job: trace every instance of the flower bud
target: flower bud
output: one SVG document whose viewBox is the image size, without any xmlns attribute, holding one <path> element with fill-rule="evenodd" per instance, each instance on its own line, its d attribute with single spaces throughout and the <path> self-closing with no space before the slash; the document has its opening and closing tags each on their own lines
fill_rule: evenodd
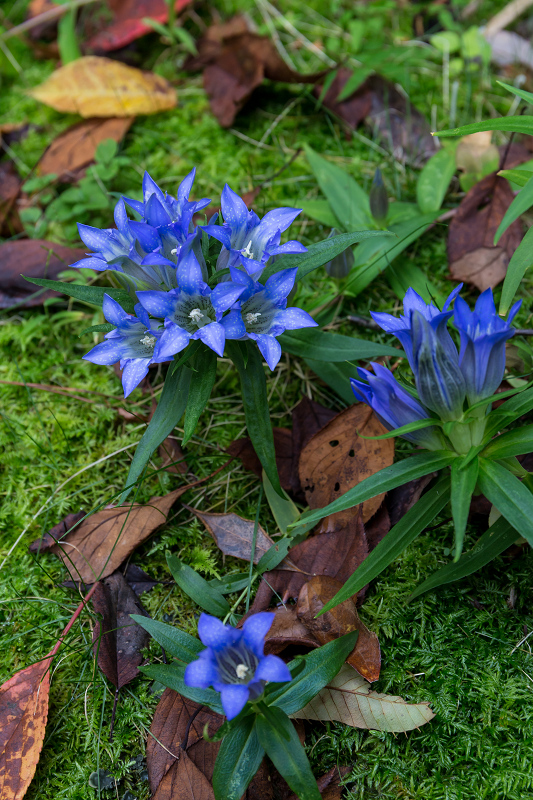
<svg viewBox="0 0 533 800">
<path fill-rule="evenodd" d="M 386 219 L 388 212 L 389 202 L 386 189 L 383 182 L 380 168 L 376 169 L 369 197 L 370 210 L 375 221 L 381 224 Z"/>
<path fill-rule="evenodd" d="M 336 256 L 330 261 L 325 264 L 325 268 L 328 275 L 336 279 L 342 279 L 348 276 L 354 264 L 355 259 L 351 248 L 347 248 L 346 250 Z M 334 227 L 327 238 L 337 235 L 338 232 Z"/>
</svg>

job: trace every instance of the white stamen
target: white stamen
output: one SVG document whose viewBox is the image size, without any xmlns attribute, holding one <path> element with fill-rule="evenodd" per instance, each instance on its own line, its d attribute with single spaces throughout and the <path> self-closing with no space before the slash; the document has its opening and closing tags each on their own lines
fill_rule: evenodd
<svg viewBox="0 0 533 800">
<path fill-rule="evenodd" d="M 243 664 L 239 664 L 236 668 L 236 673 L 237 677 L 241 680 L 244 679 L 249 671 L 249 667 Z"/>
<path fill-rule="evenodd" d="M 243 252 L 242 250 L 242 255 L 247 258 L 249 258 L 253 257 L 252 251 L 251 248 L 252 242 L 251 238 Z"/>
<path fill-rule="evenodd" d="M 189 318 L 195 323 L 197 323 L 201 321 L 203 317 L 203 314 L 201 310 L 197 308 L 191 310 L 189 314 Z"/>
<path fill-rule="evenodd" d="M 257 322 L 258 318 L 262 315 L 261 312 L 257 312 L 253 313 L 250 312 L 246 314 L 244 318 L 246 323 L 251 324 L 253 324 Z"/>
<path fill-rule="evenodd" d="M 155 345 L 156 341 L 156 337 L 153 336 L 147 335 L 140 339 L 140 343 L 146 346 L 152 347 Z"/>
<path fill-rule="evenodd" d="M 176 249 L 178 248 L 173 248 L 170 252 L 171 255 L 177 255 L 178 250 Z"/>
</svg>

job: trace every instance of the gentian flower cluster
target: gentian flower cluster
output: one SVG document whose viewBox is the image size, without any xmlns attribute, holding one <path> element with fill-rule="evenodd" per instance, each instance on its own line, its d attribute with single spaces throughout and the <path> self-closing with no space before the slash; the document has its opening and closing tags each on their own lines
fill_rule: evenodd
<svg viewBox="0 0 533 800">
<path fill-rule="evenodd" d="M 200 617 L 198 625 L 199 636 L 206 649 L 200 652 L 199 659 L 187 665 L 184 678 L 186 686 L 205 689 L 211 686 L 221 694 L 221 703 L 229 721 L 238 715 L 249 700 L 256 700 L 261 697 L 267 682 L 287 682 L 291 680 L 291 674 L 286 664 L 277 656 L 264 654 L 265 637 L 273 622 L 275 613 L 261 612 L 248 617 L 240 630 L 224 624 L 217 618 L 204 613 Z"/>
<path fill-rule="evenodd" d="M 411 288 L 404 297 L 404 314 L 398 318 L 386 313 L 372 313 L 372 317 L 385 332 L 393 333 L 402 344 L 414 376 L 416 393 L 401 385 L 389 370 L 378 364 L 372 364 L 373 372 L 358 368 L 359 379 L 352 379 L 351 383 L 355 396 L 370 406 L 390 431 L 421 420 L 435 419 L 435 425 L 405 433 L 404 437 L 433 451 L 449 447 L 462 454 L 482 441 L 486 416 L 490 409 L 490 399 L 502 381 L 505 367 L 505 343 L 515 333 L 511 323 L 520 307 L 521 300 L 513 306 L 506 321 L 498 315 L 490 288 L 481 294 L 473 312 L 462 298 L 457 297 L 461 284 L 448 297 L 442 311 L 432 304 L 428 304 Z M 452 317 L 460 337 L 460 349 L 456 347 L 447 325 Z M 450 310 L 451 303 L 455 300 L 454 311 Z"/>
<path fill-rule="evenodd" d="M 206 225 L 195 225 L 193 217 L 210 203 L 209 199 L 189 201 L 195 175 L 194 169 L 178 187 L 177 197 L 167 195 L 146 172 L 143 181 L 143 202 L 121 197 L 114 210 L 116 228 L 101 229 L 79 224 L 80 237 L 92 252 L 71 266 L 113 271 L 117 279 L 135 300 L 135 315 L 128 314 L 111 296 L 105 295 L 103 310 L 107 321 L 116 327 L 83 358 L 98 364 L 121 363 L 125 397 L 138 385 L 152 364 L 171 360 L 194 340 L 199 340 L 219 356 L 223 356 L 226 340 L 254 340 L 270 369 L 274 369 L 282 354 L 277 337 L 286 330 L 317 325 L 308 313 L 298 308 L 287 308 L 287 298 L 295 282 L 297 269 L 285 269 L 274 274 L 263 285 L 260 281 L 262 271 L 277 255 L 306 252 L 302 244 L 293 240 L 280 244 L 282 234 L 300 213 L 300 209 L 276 208 L 260 219 L 228 185 L 224 187 L 221 200 L 222 222 L 216 213 Z M 129 219 L 127 204 L 140 219 Z"/>
</svg>

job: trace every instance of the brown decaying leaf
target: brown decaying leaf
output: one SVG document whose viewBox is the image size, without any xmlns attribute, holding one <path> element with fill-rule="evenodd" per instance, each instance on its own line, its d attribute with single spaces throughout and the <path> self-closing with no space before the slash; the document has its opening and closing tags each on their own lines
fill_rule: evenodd
<svg viewBox="0 0 533 800">
<path fill-rule="evenodd" d="M 174 767 L 169 770 L 157 788 L 152 800 L 215 800 L 214 791 L 209 781 L 193 762 L 185 751 L 181 751 L 180 756 Z"/>
<path fill-rule="evenodd" d="M 130 614 L 145 614 L 144 610 L 137 596 L 121 574 L 118 570 L 99 583 L 92 597 L 93 609 L 103 618 L 96 623 L 93 632 L 93 647 L 100 669 L 118 690 L 138 676 L 138 668 L 144 659 L 140 651 L 147 646 L 150 638 L 148 633 L 131 619 Z"/>
<path fill-rule="evenodd" d="M 59 296 L 55 292 L 47 290 L 37 297 L 29 299 L 29 296 L 42 288 L 25 280 L 22 276 L 56 279 L 59 273 L 67 269 L 69 265 L 86 255 L 83 250 L 67 247 L 43 240 L 29 239 L 8 241 L 0 245 L 0 262 L 1 266 L 0 283 L 0 308 L 5 308 L 20 302 L 24 302 L 25 307 L 41 305 L 47 299 L 54 296 Z"/>
<path fill-rule="evenodd" d="M 187 484 L 164 496 L 152 498 L 147 505 L 126 505 L 102 510 L 87 518 L 57 544 L 52 547 L 52 551 L 62 559 L 73 580 L 91 584 L 96 580 L 103 579 L 115 571 L 126 558 L 160 526 L 164 524 L 172 506 L 180 496 L 195 484 Z"/>
<path fill-rule="evenodd" d="M 0 797 L 4 800 L 21 800 L 33 778 L 43 744 L 48 712 L 51 659 L 44 659 L 18 672 L 0 687 Z"/>
<path fill-rule="evenodd" d="M 176 107 L 177 98 L 175 90 L 163 77 L 150 72 L 144 72 L 111 59 L 95 56 L 84 56 L 61 67 L 54 72 L 41 84 L 28 92 L 35 99 L 61 112 L 77 113 L 86 118 L 97 116 L 104 117 L 130 117 L 140 114 L 153 114 Z"/>
<path fill-rule="evenodd" d="M 75 124 L 61 133 L 46 150 L 37 165 L 37 172 L 42 175 L 56 174 L 59 180 L 65 182 L 75 182 L 85 175 L 85 168 L 93 161 L 96 150 L 99 144 L 107 139 L 112 139 L 117 142 L 121 141 L 133 123 L 133 117 L 123 117 L 121 118 L 94 118 L 85 120 Z"/>
<path fill-rule="evenodd" d="M 323 76 L 324 72 L 307 75 L 302 75 L 289 68 L 281 58 L 270 38 L 250 32 L 245 18 L 238 16 L 225 23 L 211 26 L 197 44 L 198 55 L 188 59 L 185 67 L 190 70 L 203 69 L 204 87 L 209 98 L 212 111 L 223 128 L 232 125 L 236 115 L 246 103 L 254 89 L 261 85 L 265 78 L 276 81 L 295 83 L 314 83 Z"/>
<path fill-rule="evenodd" d="M 521 222 L 517 219 L 501 237 L 497 246 L 493 245 L 494 236 L 498 227 L 514 196 L 507 180 L 493 173 L 478 183 L 466 194 L 450 223 L 447 246 L 451 277 L 455 280 L 468 282 L 474 285 L 481 291 L 494 287 L 504 279 L 509 261 L 522 239 L 523 233 Z"/>
<path fill-rule="evenodd" d="M 0 236 L 10 237 L 23 231 L 23 227 L 18 214 L 17 205 L 17 200 L 22 186 L 22 182 L 14 166 L 13 162 L 9 161 L 0 162 Z"/>
<path fill-rule="evenodd" d="M 85 515 L 83 511 L 68 514 L 65 518 L 47 532 L 40 538 L 32 542 L 28 548 L 30 553 L 38 553 L 43 552 L 53 547 L 56 543 L 64 538 L 68 532 L 74 529 L 74 528 Z"/>
<path fill-rule="evenodd" d="M 166 469 L 166 471 L 176 474 L 187 474 L 188 468 L 183 451 L 179 442 L 173 435 L 169 435 L 158 448 L 158 453 L 162 461 L 161 467 Z"/>
<path fill-rule="evenodd" d="M 107 5 L 113 14 L 113 20 L 111 24 L 91 37 L 85 46 L 91 50 L 103 52 L 113 51 L 125 47 L 136 39 L 149 33 L 153 33 L 153 28 L 142 21 L 146 18 L 150 18 L 162 24 L 167 23 L 169 5 L 163 0 L 108 0 Z M 178 14 L 193 0 L 175 0 L 175 9 Z"/>
<path fill-rule="evenodd" d="M 308 442 L 301 452 L 299 466 L 300 478 L 310 509 L 321 508 L 332 502 L 366 478 L 393 463 L 394 455 L 394 439 L 377 440 L 363 437 L 376 437 L 387 431 L 367 406 L 361 403 L 350 406 L 338 414 Z M 355 513 L 353 509 L 328 517 L 322 521 L 319 531 L 335 530 L 339 524 L 343 525 L 353 518 Z M 370 519 L 381 505 L 384 495 L 380 494 L 363 503 L 363 521 Z"/>
</svg>

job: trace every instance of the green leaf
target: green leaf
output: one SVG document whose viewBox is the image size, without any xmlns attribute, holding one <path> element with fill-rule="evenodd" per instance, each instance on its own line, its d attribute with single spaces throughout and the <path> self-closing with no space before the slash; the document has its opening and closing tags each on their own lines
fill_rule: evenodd
<svg viewBox="0 0 533 800">
<path fill-rule="evenodd" d="M 480 569 L 503 552 L 515 542 L 519 536 L 516 530 L 508 523 L 506 519 L 502 516 L 492 525 L 469 552 L 463 554 L 458 562 L 451 562 L 434 573 L 419 586 L 408 599 L 408 602 L 426 592 L 445 584 L 457 581 L 475 572 Z"/>
<path fill-rule="evenodd" d="M 454 561 L 458 561 L 462 552 L 471 499 L 476 486 L 479 469 L 479 462 L 477 458 L 470 460 L 466 465 L 464 459 L 458 459 L 452 464 L 451 473 L 451 492 L 450 497 L 451 509 L 455 532 L 455 552 Z"/>
<path fill-rule="evenodd" d="M 104 324 L 99 324 L 91 326 L 85 329 L 79 334 L 78 338 L 88 333 L 99 332 L 103 332 L 107 333 L 115 329 L 115 326 L 109 323 L 102 323 Z"/>
<path fill-rule="evenodd" d="M 387 345 L 334 333 L 322 331 L 317 328 L 304 328 L 306 329 L 286 331 L 278 338 L 283 350 L 299 357 L 325 361 L 329 363 L 336 362 L 364 360 L 365 361 L 386 355 L 397 357 L 404 355 L 403 350 Z"/>
<path fill-rule="evenodd" d="M 218 713 L 224 714 L 220 699 L 220 694 L 212 689 L 201 689 L 188 686 L 184 682 L 185 665 L 178 662 L 173 662 L 169 664 L 155 664 L 139 667 L 140 671 L 151 679 L 158 681 L 167 687 L 172 689 L 187 698 L 202 705 L 206 705 Z"/>
<path fill-rule="evenodd" d="M 102 307 L 104 294 L 107 294 L 119 303 L 127 313 L 134 313 L 134 303 L 130 295 L 126 290 L 109 287 L 101 287 L 58 281 L 42 278 L 38 278 L 22 276 L 31 283 L 66 294 L 78 300 L 97 306 Z"/>
<path fill-rule="evenodd" d="M 208 613 L 217 617 L 224 617 L 231 611 L 230 607 L 224 596 L 193 569 L 189 566 L 184 564 L 176 557 L 167 552 L 166 558 L 168 566 L 178 586 L 196 603 Z"/>
<path fill-rule="evenodd" d="M 413 421 L 412 422 L 381 435 L 375 436 L 366 436 L 358 432 L 358 436 L 363 439 L 376 440 L 383 440 L 400 436 L 416 431 L 442 424 L 440 419 L 428 418 Z"/>
<path fill-rule="evenodd" d="M 348 405 L 354 404 L 356 400 L 350 385 L 350 377 L 356 376 L 356 368 L 351 364 L 347 362 L 342 362 L 332 363 L 325 361 L 306 358 L 305 361 L 310 368 L 320 378 Z"/>
<path fill-rule="evenodd" d="M 159 402 L 151 420 L 136 449 L 126 480 L 126 487 L 123 492 L 119 503 L 123 503 L 146 466 L 152 454 L 171 432 L 180 420 L 186 408 L 191 371 L 183 366 L 173 373 L 169 368 Z"/>
<path fill-rule="evenodd" d="M 245 793 L 248 786 L 259 768 L 265 752 L 260 743 L 256 727 L 256 715 L 250 715 L 243 719 L 227 733 L 222 742 L 215 764 L 212 781 L 213 788 L 216 800 L 240 800 Z"/>
<path fill-rule="evenodd" d="M 533 495 L 529 490 L 520 480 L 501 464 L 484 458 L 479 458 L 480 464 L 478 482 L 480 490 L 486 497 L 517 531 L 533 546 Z"/>
<path fill-rule="evenodd" d="M 284 269 L 297 267 L 296 282 L 303 279 L 312 272 L 325 264 L 354 244 L 367 240 L 376 239 L 389 241 L 394 234 L 388 231 L 362 230 L 353 232 L 343 233 L 329 237 L 317 243 L 310 245 L 305 253 L 284 254 L 278 258 L 263 271 L 261 278 L 262 284 L 274 274 Z"/>
<path fill-rule="evenodd" d="M 432 472 L 437 471 L 451 465 L 456 457 L 451 451 L 429 451 L 415 454 L 404 460 L 385 468 L 363 480 L 363 481 L 323 508 L 303 513 L 299 521 L 307 523 L 313 522 L 317 523 L 323 518 L 332 514 L 352 507 L 383 492 L 388 491 L 409 481 L 417 479 Z M 291 528 L 297 527 L 299 523 L 295 523 Z"/>
<path fill-rule="evenodd" d="M 342 168 L 324 159 L 309 146 L 304 145 L 307 158 L 310 166 L 316 178 L 321 190 L 327 199 L 335 215 L 345 230 L 350 231 L 367 228 L 372 224 L 368 196 L 355 180 Z"/>
<path fill-rule="evenodd" d="M 433 135 L 444 138 L 446 137 L 463 136 L 483 131 L 496 130 L 500 131 L 521 133 L 533 135 L 533 116 L 519 116 L 521 115 L 498 118 L 469 124 L 459 127 L 438 132 L 434 132 Z"/>
<path fill-rule="evenodd" d="M 361 67 L 356 68 L 346 82 L 336 99 L 336 102 L 339 103 L 349 98 L 362 84 L 366 79 L 368 77 L 373 74 L 375 70 L 370 67 L 361 66 Z"/>
<path fill-rule="evenodd" d="M 184 436 L 181 444 L 185 446 L 194 433 L 198 421 L 208 402 L 216 378 L 217 362 L 217 354 L 207 346 L 202 346 L 195 354 L 191 362 L 191 366 L 194 371 L 191 377 L 184 421 Z"/>
<path fill-rule="evenodd" d="M 239 372 L 245 417 L 248 432 L 256 453 L 275 491 L 283 497 L 277 469 L 273 435 L 269 412 L 266 382 L 263 362 L 258 349 L 254 342 L 246 342 L 243 348 L 239 342 L 228 341 L 226 345 L 228 353 Z"/>
<path fill-rule="evenodd" d="M 529 453 L 533 451 L 533 424 L 528 426 L 517 428 L 503 434 L 492 440 L 482 452 L 482 456 L 495 460 Z"/>
<path fill-rule="evenodd" d="M 204 649 L 204 645 L 196 638 L 186 633 L 179 628 L 141 615 L 131 614 L 131 618 L 144 629 L 171 655 L 187 663 L 197 659 L 199 652 Z"/>
<path fill-rule="evenodd" d="M 213 579 L 209 581 L 209 585 L 216 589 L 220 594 L 228 594 L 240 591 L 248 586 L 249 580 L 249 573 L 234 573 L 223 577 L 222 579 Z"/>
<path fill-rule="evenodd" d="M 499 311 L 499 315 L 505 315 L 508 311 L 512 303 L 516 293 L 526 272 L 533 264 L 533 227 L 530 227 L 512 256 L 508 265 L 501 296 Z"/>
<path fill-rule="evenodd" d="M 530 180 L 533 174 L 530 170 L 520 169 L 510 169 L 508 170 L 500 170 L 497 174 L 501 177 L 506 178 L 511 184 L 515 184 L 522 189 Z"/>
<path fill-rule="evenodd" d="M 505 83 L 501 81 L 496 81 L 498 84 L 508 91 L 524 100 L 531 105 L 533 105 L 533 93 L 527 91 L 510 85 Z"/>
<path fill-rule="evenodd" d="M 364 586 L 378 575 L 396 559 L 435 518 L 450 499 L 450 478 L 446 476 L 438 481 L 400 520 L 381 541 L 346 582 L 341 590 L 323 608 L 320 615 L 330 610 L 359 591 Z"/>
<path fill-rule="evenodd" d="M 297 203 L 298 207 L 301 207 L 304 214 L 314 220 L 330 228 L 339 228 L 340 224 L 339 221 L 333 212 L 327 200 L 323 199 L 318 199 L 314 200 L 302 200 Z"/>
<path fill-rule="evenodd" d="M 533 409 L 533 387 L 520 393 L 508 400 L 497 409 L 493 411 L 489 414 L 486 431 L 493 435 L 499 430 Z"/>
<path fill-rule="evenodd" d="M 256 569 L 259 574 L 272 570 L 282 561 L 287 557 L 289 549 L 293 543 L 292 537 L 282 537 L 265 552 L 257 564 Z"/>
<path fill-rule="evenodd" d="M 282 710 L 278 708 L 272 708 L 271 713 L 274 718 L 273 722 L 259 714 L 256 721 L 257 734 L 260 743 L 277 770 L 291 788 L 301 800 L 321 800 L 321 796 L 307 757 L 299 739 L 293 724 Z"/>
<path fill-rule="evenodd" d="M 297 507 L 284 490 L 282 496 L 275 492 L 266 474 L 263 469 L 262 477 L 265 494 L 273 515 L 280 531 L 286 535 L 288 525 L 296 521 L 299 517 L 300 513 Z"/>
<path fill-rule="evenodd" d="M 265 702 L 278 707 L 288 714 L 294 713 L 305 706 L 338 672 L 345 660 L 356 644 L 358 632 L 354 631 L 334 640 L 323 646 L 312 651 L 305 656 L 297 658 L 288 664 L 293 677 L 291 681 L 282 685 L 269 685 L 265 694 Z M 302 661 L 304 665 L 301 670 Z"/>
<path fill-rule="evenodd" d="M 529 181 L 513 200 L 506 212 L 496 232 L 494 239 L 494 245 L 497 245 L 501 237 L 511 224 L 530 208 L 533 204 L 533 173 Z"/>
<path fill-rule="evenodd" d="M 423 168 L 417 181 L 416 192 L 418 205 L 422 213 L 435 212 L 440 209 L 445 196 L 456 169 L 454 148 L 440 148 L 427 162 Z"/>
</svg>

